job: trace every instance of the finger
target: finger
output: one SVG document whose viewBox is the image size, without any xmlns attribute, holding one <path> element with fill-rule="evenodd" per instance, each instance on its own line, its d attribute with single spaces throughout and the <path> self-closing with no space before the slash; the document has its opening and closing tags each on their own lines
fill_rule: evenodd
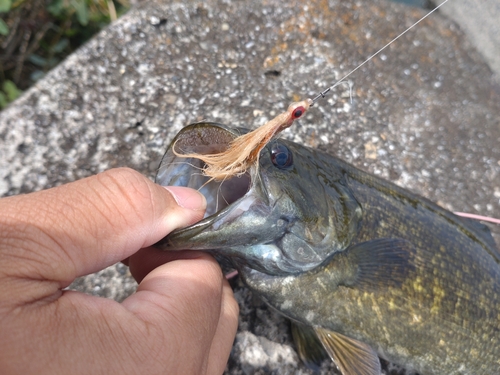
<svg viewBox="0 0 500 375">
<path fill-rule="evenodd" d="M 133 170 L 123 168 L 108 171 L 79 181 L 37 193 L 7 198 L 0 200 L 0 211 L 2 215 L 0 227 L 2 253 L 8 257 L 9 270 L 28 277 L 55 280 L 68 283 L 78 276 L 94 272 L 129 256 L 141 248 L 149 246 L 159 240 L 174 229 L 194 223 L 202 218 L 206 204 L 203 196 L 194 190 L 180 187 L 170 187 L 168 191 Z"/>
<path fill-rule="evenodd" d="M 234 338 L 237 330 L 239 309 L 231 288 L 226 279 L 224 277 L 222 296 L 221 311 L 216 331 L 211 346 L 208 358 L 207 374 L 215 374 L 219 375 L 223 373 L 232 348 Z M 165 252 L 153 247 L 149 247 L 141 250 L 130 257 L 128 263 L 133 277 L 139 282 L 155 268 L 164 263 L 170 262 L 181 259 L 192 259 L 198 257 L 199 253 L 191 250 L 187 251 Z"/>
<path fill-rule="evenodd" d="M 174 358 L 183 358 L 182 362 L 177 361 L 179 366 L 177 373 L 206 373 L 211 345 L 216 334 L 220 319 L 223 294 L 223 277 L 219 266 L 211 256 L 198 252 L 191 252 L 197 258 L 186 260 L 174 260 L 153 270 L 142 281 L 136 294 L 132 295 L 123 302 L 123 306 L 132 312 L 142 320 L 147 322 L 155 328 L 163 331 L 164 337 L 178 337 L 174 345 L 169 345 L 168 355 Z M 229 330 L 224 330 L 220 341 L 227 339 L 231 344 L 235 335 Z M 224 299 L 231 298 L 225 293 Z M 169 373 L 176 373 L 175 370 Z"/>
<path fill-rule="evenodd" d="M 143 248 L 128 258 L 127 262 L 131 273 L 135 280 L 139 283 L 144 279 L 144 277 L 154 269 L 161 265 L 175 260 L 186 259 L 193 259 L 199 257 L 199 252 L 191 250 L 183 251 L 163 251 L 154 247 Z"/>
<path fill-rule="evenodd" d="M 232 289 L 227 280 L 223 279 L 223 287 L 221 309 L 218 326 L 212 342 L 209 354 L 207 370 L 207 375 L 221 375 L 224 371 L 231 351 L 238 326 L 239 307 L 234 297 Z"/>
</svg>

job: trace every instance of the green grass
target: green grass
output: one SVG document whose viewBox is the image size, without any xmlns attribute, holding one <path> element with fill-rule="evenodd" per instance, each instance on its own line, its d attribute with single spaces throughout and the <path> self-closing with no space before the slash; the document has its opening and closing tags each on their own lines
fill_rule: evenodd
<svg viewBox="0 0 500 375">
<path fill-rule="evenodd" d="M 127 11 L 129 7 L 128 0 L 0 0 L 0 109 L 2 109 L 43 76 L 47 72 L 89 39 L 101 29 Z"/>
</svg>

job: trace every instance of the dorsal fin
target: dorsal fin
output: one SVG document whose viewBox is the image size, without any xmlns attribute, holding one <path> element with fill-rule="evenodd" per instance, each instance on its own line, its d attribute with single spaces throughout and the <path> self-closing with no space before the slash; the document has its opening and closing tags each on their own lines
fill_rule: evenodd
<svg viewBox="0 0 500 375">
<path fill-rule="evenodd" d="M 495 258 L 498 263 L 500 263 L 500 250 L 491 234 L 490 228 L 485 224 L 477 220 L 469 218 L 459 216 L 459 219 L 467 226 L 483 241 L 493 250 L 488 252 Z"/>
</svg>

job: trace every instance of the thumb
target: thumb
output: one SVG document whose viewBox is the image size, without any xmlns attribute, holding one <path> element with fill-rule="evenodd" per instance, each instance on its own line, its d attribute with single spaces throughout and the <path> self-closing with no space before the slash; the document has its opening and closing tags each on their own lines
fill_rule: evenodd
<svg viewBox="0 0 500 375">
<path fill-rule="evenodd" d="M 152 245 L 173 230 L 194 223 L 203 217 L 206 202 L 204 197 L 193 189 L 178 187 L 163 188 L 131 169 L 122 168 L 110 170 L 95 176 L 44 191 L 0 200 L 0 231 L 9 242 L 3 243 L 0 238 L 0 246 L 4 255 L 9 256 L 10 264 L 0 263 L 0 275 L 2 269 L 11 276 L 22 277 L 22 270 L 30 269 L 32 273 L 43 279 L 57 281 L 63 288 L 76 277 L 100 270 L 130 256 L 142 248 Z"/>
</svg>

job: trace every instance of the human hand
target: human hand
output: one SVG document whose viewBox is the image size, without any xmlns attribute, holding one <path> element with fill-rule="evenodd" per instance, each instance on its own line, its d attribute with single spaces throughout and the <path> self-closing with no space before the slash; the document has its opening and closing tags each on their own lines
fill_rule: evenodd
<svg viewBox="0 0 500 375">
<path fill-rule="evenodd" d="M 202 218 L 206 204 L 202 195 L 191 189 L 178 187 L 170 188 L 170 192 L 130 169 L 116 169 L 72 183 L 40 192 L 0 199 L 0 374 L 222 374 L 236 333 L 238 309 L 231 290 L 214 258 L 200 252 L 161 253 L 149 247 L 174 229 L 194 223 Z M 121 303 L 64 289 L 77 277 L 95 272 L 124 259 L 129 263 L 133 274 L 140 283 L 136 292 Z"/>
</svg>

